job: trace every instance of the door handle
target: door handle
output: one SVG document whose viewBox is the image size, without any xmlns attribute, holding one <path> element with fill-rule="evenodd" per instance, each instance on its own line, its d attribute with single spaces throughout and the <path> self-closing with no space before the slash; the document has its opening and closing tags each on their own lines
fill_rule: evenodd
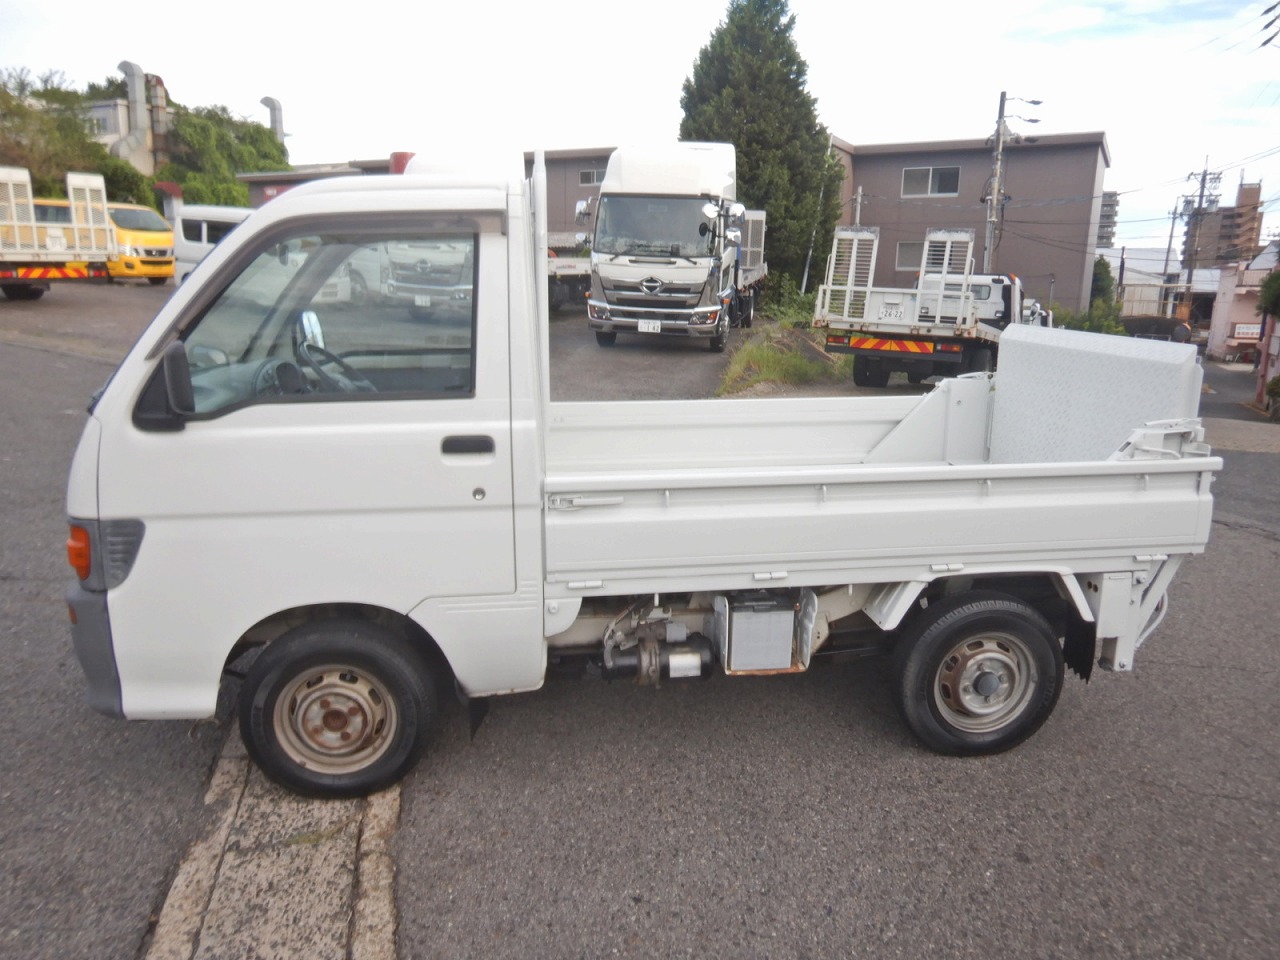
<svg viewBox="0 0 1280 960">
<path fill-rule="evenodd" d="M 493 437 L 485 435 L 458 435 L 444 437 L 441 446 L 441 454 L 491 454 L 495 452 L 495 442 Z"/>
</svg>

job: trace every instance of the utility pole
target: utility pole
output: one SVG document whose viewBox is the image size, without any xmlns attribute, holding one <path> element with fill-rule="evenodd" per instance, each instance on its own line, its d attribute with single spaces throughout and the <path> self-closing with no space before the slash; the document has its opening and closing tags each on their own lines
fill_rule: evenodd
<svg viewBox="0 0 1280 960">
<path fill-rule="evenodd" d="M 1200 238 L 1200 229 L 1203 218 L 1209 210 L 1206 210 L 1206 191 L 1211 188 L 1216 190 L 1221 180 L 1221 172 L 1208 172 L 1206 156 L 1205 167 L 1200 173 L 1193 172 L 1188 175 L 1187 180 L 1199 182 L 1198 195 L 1194 207 L 1188 214 L 1187 246 L 1187 275 L 1185 299 L 1183 307 L 1179 312 L 1181 318 L 1191 324 L 1193 294 L 1194 272 Z M 1217 209 L 1219 195 L 1211 194 L 1208 198 L 1211 202 L 1213 211 Z M 1184 213 L 1187 205 L 1184 201 Z"/>
<path fill-rule="evenodd" d="M 1011 100 L 1023 102 L 1035 106 L 1041 105 L 1042 101 L 1008 97 L 1005 91 L 1001 90 L 993 150 L 993 162 L 990 187 L 986 201 L 986 217 L 983 259 L 983 273 L 990 274 L 993 268 L 994 250 L 996 228 L 1004 198 L 1003 188 L 1004 170 L 1004 153 L 1008 132 L 1005 121 L 1006 113 L 1006 103 Z M 1038 123 L 1038 119 L 1017 117 L 1025 122 Z"/>
</svg>

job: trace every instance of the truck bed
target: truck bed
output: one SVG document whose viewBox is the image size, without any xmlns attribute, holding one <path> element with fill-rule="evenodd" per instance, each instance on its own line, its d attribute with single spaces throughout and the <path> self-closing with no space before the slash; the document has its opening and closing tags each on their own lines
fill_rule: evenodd
<svg viewBox="0 0 1280 960">
<path fill-rule="evenodd" d="M 612 595 L 691 588 L 725 589 L 933 579 L 940 564 L 948 573 L 1038 569 L 1078 572 L 1134 568 L 1139 557 L 1200 552 L 1207 539 L 1211 502 L 1208 479 L 1221 462 L 1205 456 L 1194 422 L 1200 372 L 1193 352 L 1158 344 L 1027 328 L 1014 331 L 1012 355 L 992 381 L 983 376 L 952 379 L 923 397 L 721 401 L 702 403 L 552 404 L 547 444 L 546 553 L 548 596 Z M 1153 365 L 1178 367 L 1174 387 L 1151 391 L 1141 373 Z M 1133 431 L 1149 421 L 1171 422 L 1155 430 L 1159 451 L 1126 445 Z M 1109 385 L 1107 409 L 1095 409 L 1101 380 Z M 1117 377 L 1128 377 L 1134 388 L 1116 393 Z"/>
</svg>

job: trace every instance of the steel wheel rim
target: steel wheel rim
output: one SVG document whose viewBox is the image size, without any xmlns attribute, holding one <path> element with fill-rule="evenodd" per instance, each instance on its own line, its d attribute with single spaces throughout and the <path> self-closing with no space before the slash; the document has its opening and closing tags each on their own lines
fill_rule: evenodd
<svg viewBox="0 0 1280 960">
<path fill-rule="evenodd" d="M 971 733 L 987 733 L 1001 729 L 1020 716 L 1033 697 L 1038 684 L 1038 674 L 1030 649 L 1019 637 L 1007 632 L 992 632 L 967 638 L 953 647 L 942 659 L 934 678 L 932 694 L 935 707 L 947 723 L 960 730 Z"/>
<path fill-rule="evenodd" d="M 347 665 L 328 664 L 301 672 L 285 686 L 275 703 L 274 724 L 282 748 L 293 761 L 316 772 L 331 774 L 349 773 L 369 766 L 387 751 L 399 723 L 394 702 L 380 683 L 360 670 Z"/>
</svg>

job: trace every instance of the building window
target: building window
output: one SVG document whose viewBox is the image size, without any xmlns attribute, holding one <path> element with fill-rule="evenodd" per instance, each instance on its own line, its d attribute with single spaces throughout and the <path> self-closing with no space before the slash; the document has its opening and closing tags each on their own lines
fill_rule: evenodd
<svg viewBox="0 0 1280 960">
<path fill-rule="evenodd" d="M 959 192 L 959 181 L 960 169 L 957 165 L 949 167 L 926 167 L 904 168 L 902 179 L 902 197 L 935 196 L 957 196 Z"/>
<path fill-rule="evenodd" d="M 900 271 L 908 271 L 919 270 L 923 261 L 924 241 L 901 241 L 897 243 L 896 260 L 896 269 Z"/>
<path fill-rule="evenodd" d="M 604 180 L 605 174 L 605 169 L 596 168 L 589 170 L 580 170 L 580 186 L 594 186 L 599 184 Z"/>
</svg>

